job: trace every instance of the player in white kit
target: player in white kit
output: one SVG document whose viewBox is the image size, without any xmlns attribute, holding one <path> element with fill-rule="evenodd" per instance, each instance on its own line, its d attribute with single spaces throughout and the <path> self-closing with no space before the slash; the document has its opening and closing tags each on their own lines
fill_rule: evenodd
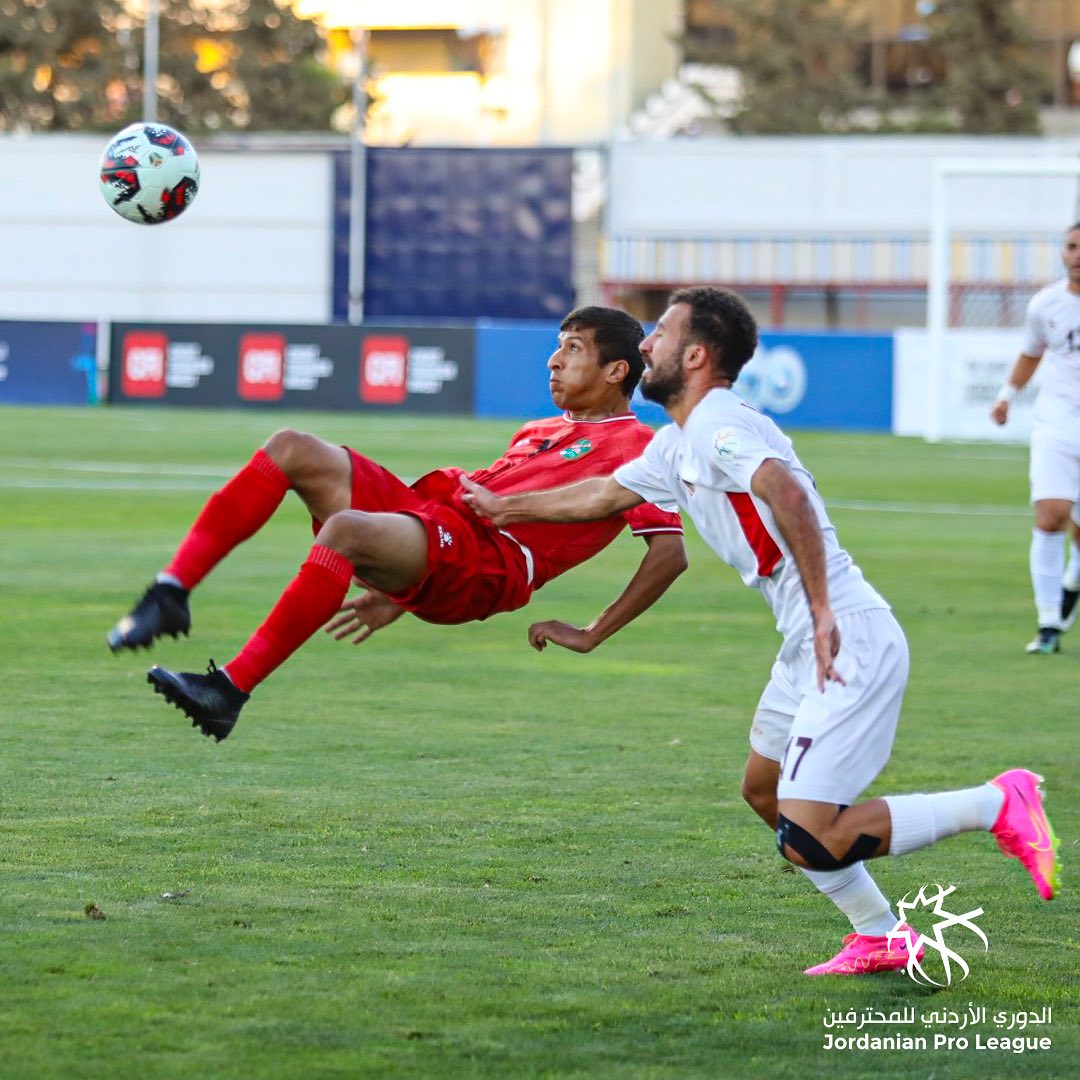
<svg viewBox="0 0 1080 1080">
<path fill-rule="evenodd" d="M 779 850 L 849 917 L 853 930 L 838 954 L 806 974 L 860 974 L 906 967 L 910 943 L 888 902 L 866 870 L 863 860 L 887 854 L 902 855 L 964 831 L 990 830 L 1007 856 L 1019 858 L 1045 900 L 1057 892 L 1056 840 L 1046 818 L 1034 773 L 1015 768 L 977 787 L 944 793 L 889 796 L 852 805 L 889 759 L 908 673 L 907 641 L 887 605 L 839 543 L 813 480 L 776 424 L 740 399 L 730 388 L 757 346 L 757 327 L 741 298 L 722 289 L 700 287 L 675 291 L 668 308 L 642 346 L 648 368 L 641 384 L 644 395 L 663 405 L 674 423 L 660 431 L 640 458 L 605 476 L 549 491 L 499 497 L 464 479 L 467 503 L 500 526 L 523 520 L 574 521 L 604 517 L 644 501 L 679 505 L 715 553 L 761 593 L 775 615 L 783 643 L 753 720 L 742 794 L 758 815 L 775 830 Z"/>
<path fill-rule="evenodd" d="M 990 417 L 998 426 L 1007 423 L 1011 401 L 1041 367 L 1041 382 L 1034 407 L 1030 451 L 1030 498 L 1036 512 L 1030 551 L 1030 570 L 1038 622 L 1037 635 L 1025 648 L 1032 654 L 1051 654 L 1060 651 L 1060 633 L 1071 624 L 1080 592 L 1080 554 L 1074 515 L 1069 562 L 1066 568 L 1065 541 L 1080 490 L 1080 222 L 1066 230 L 1061 256 L 1067 275 L 1039 291 L 1027 305 L 1024 340 L 1020 354 L 991 409 Z"/>
</svg>

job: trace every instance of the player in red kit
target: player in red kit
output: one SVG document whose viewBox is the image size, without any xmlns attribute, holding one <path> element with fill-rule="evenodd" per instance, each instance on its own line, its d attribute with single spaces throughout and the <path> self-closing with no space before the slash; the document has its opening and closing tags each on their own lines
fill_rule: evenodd
<svg viewBox="0 0 1080 1080">
<path fill-rule="evenodd" d="M 287 430 L 275 433 L 232 480 L 210 498 L 170 562 L 135 607 L 107 636 L 112 651 L 148 647 L 157 637 L 189 632 L 188 595 L 219 561 L 266 523 L 289 490 L 296 491 L 312 515 L 316 541 L 301 569 L 241 651 L 221 669 L 211 661 L 208 674 L 178 673 L 154 666 L 147 680 L 207 735 L 225 739 L 254 688 L 320 628 L 359 643 L 407 611 L 432 623 L 451 624 L 483 619 L 524 606 L 538 587 L 601 551 L 626 526 L 648 543 L 642 562 L 622 593 L 586 628 L 554 620 L 531 625 L 528 640 L 538 650 L 552 643 L 580 652 L 590 651 L 654 603 L 687 565 L 680 516 L 646 503 L 605 520 L 570 525 L 529 523 L 502 530 L 476 515 L 464 504 L 459 479 L 464 473 L 493 491 L 506 494 L 601 476 L 640 455 L 654 433 L 630 412 L 629 401 L 645 367 L 639 348 L 644 331 L 629 315 L 611 308 L 585 307 L 574 311 L 561 323 L 558 347 L 548 361 L 552 399 L 563 415 L 524 425 L 497 462 L 472 474 L 458 468 L 435 469 L 410 485 L 353 449 L 330 444 L 310 434 Z M 353 579 L 367 591 L 345 602 Z"/>
</svg>

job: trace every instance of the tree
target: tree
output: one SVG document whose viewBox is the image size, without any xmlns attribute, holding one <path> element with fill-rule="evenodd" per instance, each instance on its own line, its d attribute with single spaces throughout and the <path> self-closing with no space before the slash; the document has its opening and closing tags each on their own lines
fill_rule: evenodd
<svg viewBox="0 0 1080 1080">
<path fill-rule="evenodd" d="M 191 132 L 228 129 L 329 130 L 331 115 L 346 96 L 341 81 L 316 60 L 323 45 L 315 23 L 297 18 L 283 0 L 221 0 L 211 8 L 197 6 L 188 0 L 162 0 L 162 117 Z"/>
<path fill-rule="evenodd" d="M 852 113 L 868 96 L 853 75 L 853 54 L 860 40 L 857 26 L 829 0 L 728 0 L 725 5 L 732 17 L 731 33 L 698 43 L 683 39 L 684 50 L 698 61 L 730 65 L 740 73 L 742 91 L 729 122 L 734 131 L 745 134 L 794 134 L 844 131 L 852 129 Z"/>
<path fill-rule="evenodd" d="M 126 14 L 117 0 L 48 0 L 47 4 L 28 0 L 0 0 L 0 130 L 72 130 L 107 127 L 124 117 L 128 83 L 135 80 L 138 57 L 124 44 L 122 30 Z"/>
<path fill-rule="evenodd" d="M 297 18 L 284 0 L 160 0 L 159 119 L 192 134 L 221 130 L 329 130 L 332 113 L 347 95 L 344 85 L 319 60 L 323 45 L 315 24 Z M 0 130 L 110 130 L 141 117 L 143 26 L 120 0 L 0 0 Z"/>
<path fill-rule="evenodd" d="M 975 134 L 1012 134 L 1039 133 L 1039 99 L 1048 82 L 1039 70 L 1032 56 L 1030 38 L 1011 0 L 938 0 L 926 20 L 932 46 L 941 51 L 948 67 L 941 91 L 932 98 L 931 105 L 954 119 L 955 130 Z"/>
</svg>

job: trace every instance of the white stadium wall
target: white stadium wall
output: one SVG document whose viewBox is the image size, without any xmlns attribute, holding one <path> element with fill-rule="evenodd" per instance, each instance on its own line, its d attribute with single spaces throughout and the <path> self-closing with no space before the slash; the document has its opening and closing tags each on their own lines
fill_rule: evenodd
<svg viewBox="0 0 1080 1080">
<path fill-rule="evenodd" d="M 618 142 L 612 147 L 604 247 L 598 273 L 609 296 L 628 286 L 661 288 L 702 280 L 721 282 L 737 288 L 823 286 L 912 291 L 925 287 L 929 272 L 931 213 L 935 165 L 939 159 L 1009 158 L 1017 161 L 1080 158 L 1079 139 L 920 137 L 881 136 L 724 138 Z M 1022 264 L 1056 273 L 1056 236 L 1078 213 L 1076 196 L 1062 200 L 1040 179 L 1014 177 L 1004 186 L 966 178 L 954 201 L 953 228 L 958 237 L 957 257 L 976 266 L 988 257 L 1004 265 Z M 1068 193 L 1070 181 L 1058 178 L 1053 184 Z"/>
<path fill-rule="evenodd" d="M 985 157 L 1056 158 L 1080 155 L 1080 141 L 1017 137 L 792 137 L 723 138 L 616 142 L 612 148 L 606 225 L 609 234 L 697 238 L 733 234 L 838 234 L 925 233 L 929 232 L 934 163 L 939 158 Z M 1064 227 L 1058 216 L 1050 217 L 1042 200 L 1020 198 L 1005 207 L 995 197 L 981 201 L 974 186 L 965 192 L 965 206 L 957 224 L 986 230 Z"/>
<path fill-rule="evenodd" d="M 97 189 L 97 168 L 105 137 L 75 135 L 0 136 L 0 318 L 328 321 L 331 315 L 332 155 L 325 149 L 261 144 L 256 148 L 215 148 L 211 139 L 198 145 L 204 183 L 194 206 L 178 220 L 151 228 L 129 224 L 108 210 Z M 1080 157 L 1080 141 L 1015 138 L 883 138 L 724 138 L 617 142 L 611 148 L 601 276 L 609 281 L 808 282 L 918 283 L 926 280 L 933 162 L 943 156 Z M 995 196 L 980 200 L 977 186 L 963 193 L 960 225 L 980 225 L 985 232 L 1060 229 L 1060 208 L 1035 188 L 1027 199 L 1021 194 L 1003 206 Z"/>
<path fill-rule="evenodd" d="M 194 204 L 176 221 L 146 227 L 124 221 L 107 206 L 98 190 L 97 169 L 106 138 L 80 135 L 38 135 L 30 137 L 0 137 L 0 318 L 21 319 L 327 322 L 331 313 L 332 176 L 330 155 L 324 152 L 218 151 L 198 146 L 203 184 Z"/>
</svg>

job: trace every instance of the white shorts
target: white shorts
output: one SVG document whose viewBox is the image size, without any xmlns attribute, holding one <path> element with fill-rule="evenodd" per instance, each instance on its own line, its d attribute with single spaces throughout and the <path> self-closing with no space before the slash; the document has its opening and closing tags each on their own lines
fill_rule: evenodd
<svg viewBox="0 0 1080 1080">
<path fill-rule="evenodd" d="M 1050 430 L 1036 426 L 1031 434 L 1029 467 L 1030 497 L 1032 503 L 1047 499 L 1066 500 L 1075 503 L 1080 493 L 1080 454 L 1074 439 L 1065 439 Z"/>
<path fill-rule="evenodd" d="M 757 708 L 750 734 L 751 747 L 759 754 L 782 764 L 777 793 L 779 799 L 798 799 L 847 805 L 853 804 L 884 767 L 891 753 L 909 669 L 908 647 L 902 630 L 889 609 L 870 609 L 837 617 L 842 646 L 835 665 L 847 684 L 827 683 L 824 694 L 817 689 L 813 642 L 808 637 L 790 663 L 777 660 Z"/>
</svg>

